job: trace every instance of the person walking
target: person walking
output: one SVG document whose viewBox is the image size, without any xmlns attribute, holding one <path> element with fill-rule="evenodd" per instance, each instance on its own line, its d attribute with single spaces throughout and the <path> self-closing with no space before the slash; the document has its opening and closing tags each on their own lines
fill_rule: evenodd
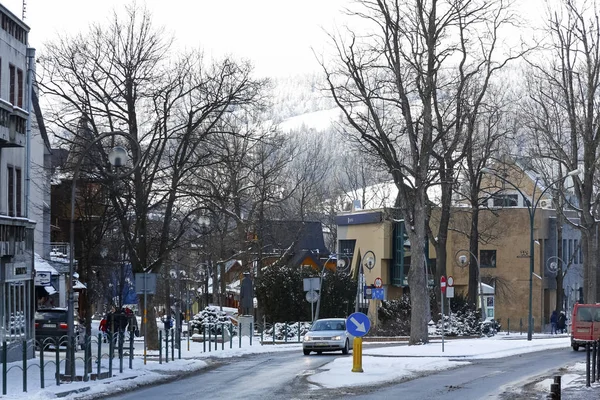
<svg viewBox="0 0 600 400">
<path fill-rule="evenodd" d="M 551 315 L 550 321 L 551 323 L 551 334 L 555 334 L 557 333 L 557 329 L 558 315 L 556 310 L 554 310 Z"/>
<path fill-rule="evenodd" d="M 561 334 L 566 332 L 566 315 L 564 311 L 561 311 L 558 316 L 557 323 L 557 330 L 561 330 L 560 331 Z"/>
</svg>

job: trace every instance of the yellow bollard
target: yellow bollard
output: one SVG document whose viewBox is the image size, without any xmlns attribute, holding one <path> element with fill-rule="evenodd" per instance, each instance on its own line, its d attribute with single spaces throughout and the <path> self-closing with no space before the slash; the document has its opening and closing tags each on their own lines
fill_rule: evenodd
<svg viewBox="0 0 600 400">
<path fill-rule="evenodd" d="M 362 368 L 362 337 L 355 337 L 353 343 L 353 365 L 352 372 L 364 372 Z"/>
</svg>

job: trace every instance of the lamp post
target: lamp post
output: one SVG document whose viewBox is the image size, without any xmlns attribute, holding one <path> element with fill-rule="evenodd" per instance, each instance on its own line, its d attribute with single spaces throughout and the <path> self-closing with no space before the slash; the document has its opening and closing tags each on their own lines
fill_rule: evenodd
<svg viewBox="0 0 600 400">
<path fill-rule="evenodd" d="M 325 269 L 328 262 L 333 259 L 337 259 L 336 253 L 332 253 L 328 258 L 323 264 L 322 269 L 320 276 L 320 280 L 319 289 L 320 293 L 317 299 L 317 303 L 315 315 L 314 320 L 317 320 L 319 317 L 319 313 L 321 300 L 323 293 L 323 288 L 322 286 L 323 282 L 323 278 Z"/>
<path fill-rule="evenodd" d="M 474 259 L 476 263 L 478 274 L 478 279 L 479 293 L 481 312 L 481 322 L 484 322 L 486 318 L 486 314 L 483 296 L 483 292 L 481 278 L 481 273 L 480 264 L 478 258 L 469 250 L 463 249 L 459 249 L 456 253 L 455 257 L 458 262 L 459 266 L 465 267 L 469 264 L 467 260 L 467 256 L 463 254 L 459 255 L 460 252 L 466 252 L 470 254 Z"/>
<path fill-rule="evenodd" d="M 555 184 L 565 179 L 570 176 L 575 176 L 580 174 L 580 170 L 574 170 L 569 172 L 565 175 L 553 181 L 543 189 L 536 199 L 536 191 L 539 179 L 539 177 L 536 177 L 530 203 L 525 202 L 529 213 L 530 235 L 530 252 L 529 257 L 530 261 L 529 282 L 528 319 L 528 329 L 527 340 L 532 341 L 533 327 L 532 307 L 534 262 L 534 219 L 536 210 L 543 195 Z M 494 171 L 488 168 L 482 168 L 481 172 L 490 174 L 511 186 L 522 196 L 524 201 L 527 199 L 527 196 L 514 184 Z"/>
<path fill-rule="evenodd" d="M 70 375 L 72 380 L 75 378 L 75 356 L 74 335 L 74 240 L 75 207 L 76 193 L 76 184 L 79 176 L 81 165 L 88 152 L 102 140 L 108 137 L 121 136 L 126 138 L 136 149 L 138 155 L 140 151 L 139 145 L 136 140 L 126 133 L 118 131 L 110 131 L 102 134 L 89 143 L 82 153 L 80 154 L 74 169 L 72 181 L 71 195 L 70 232 L 69 274 L 67 283 L 68 295 L 67 321 L 68 327 L 67 340 L 67 353 L 65 365 L 65 375 Z M 126 163 L 128 158 L 127 152 L 122 146 L 117 146 L 112 149 L 108 156 L 111 166 L 120 167 Z M 127 176 L 134 172 L 137 168 L 139 163 L 139 156 L 137 161 L 134 165 L 132 169 L 122 173 L 112 175 L 116 180 Z"/>
</svg>

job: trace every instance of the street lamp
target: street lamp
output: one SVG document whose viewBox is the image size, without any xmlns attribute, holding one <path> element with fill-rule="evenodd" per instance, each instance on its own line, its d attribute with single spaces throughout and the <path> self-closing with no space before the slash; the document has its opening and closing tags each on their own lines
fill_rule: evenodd
<svg viewBox="0 0 600 400">
<path fill-rule="evenodd" d="M 553 185 L 571 176 L 575 176 L 580 174 L 580 170 L 574 170 L 569 172 L 564 176 L 553 181 L 548 185 L 543 190 L 536 199 L 536 191 L 539 179 L 539 177 L 536 177 L 530 202 L 525 201 L 527 197 L 517 186 L 492 170 L 488 168 L 482 168 L 481 172 L 493 175 L 502 181 L 514 188 L 523 198 L 528 210 L 530 222 L 530 252 L 529 256 L 530 260 L 529 287 L 528 316 L 528 329 L 527 340 L 532 341 L 533 328 L 532 305 L 534 265 L 534 222 L 535 212 L 540 201 L 545 192 L 549 190 Z"/>
<path fill-rule="evenodd" d="M 456 252 L 455 257 L 460 267 L 466 267 L 469 263 L 465 254 L 458 255 L 461 252 L 466 252 L 470 254 L 474 259 L 476 263 L 478 274 L 479 296 L 480 300 L 481 314 L 481 322 L 485 322 L 486 316 L 484 301 L 482 284 L 481 279 L 481 270 L 479 261 L 477 257 L 469 250 L 461 249 Z"/>
<path fill-rule="evenodd" d="M 126 138 L 136 149 L 138 155 L 140 151 L 139 145 L 135 139 L 126 133 L 118 131 L 112 131 L 101 134 L 90 143 L 87 146 L 80 154 L 74 169 L 72 181 L 71 195 L 70 232 L 69 274 L 67 283 L 68 293 L 68 313 L 67 317 L 68 331 L 67 336 L 68 340 L 67 347 L 67 355 L 65 365 L 65 374 L 70 375 L 72 380 L 75 379 L 75 359 L 74 332 L 74 287 L 73 283 L 74 273 L 74 236 L 76 185 L 79 176 L 81 165 L 85 157 L 90 151 L 94 147 L 102 140 L 108 137 L 121 136 Z M 108 155 L 109 163 L 116 167 L 122 166 L 127 162 L 128 156 L 127 152 L 122 146 L 115 146 Z M 136 170 L 139 164 L 139 156 L 132 169 L 121 173 L 112 175 L 114 179 L 119 179 L 128 176 Z"/>
<path fill-rule="evenodd" d="M 316 308 L 315 317 L 314 319 L 317 320 L 319 317 L 319 312 L 320 308 L 321 298 L 323 294 L 323 288 L 322 286 L 323 282 L 323 278 L 326 266 L 329 261 L 333 259 L 337 259 L 336 253 L 332 253 L 328 258 L 323 264 L 322 269 L 320 276 L 320 281 L 319 288 L 320 292 L 317 300 L 317 304 Z"/>
</svg>

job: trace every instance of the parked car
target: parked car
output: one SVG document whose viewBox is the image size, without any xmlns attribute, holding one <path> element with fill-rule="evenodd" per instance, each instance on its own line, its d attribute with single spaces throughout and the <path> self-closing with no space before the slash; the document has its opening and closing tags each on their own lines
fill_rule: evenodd
<svg viewBox="0 0 600 400">
<path fill-rule="evenodd" d="M 574 351 L 578 351 L 580 346 L 584 346 L 600 339 L 600 304 L 582 304 L 578 303 L 574 305 L 571 323 L 571 345 Z"/>
<path fill-rule="evenodd" d="M 50 345 L 67 346 L 68 326 L 67 322 L 68 308 L 47 308 L 45 309 L 38 309 L 35 314 L 35 334 L 36 340 L 39 346 L 43 344 L 45 348 Z M 74 334 L 76 338 L 76 344 L 83 349 L 84 343 L 84 334 L 83 329 L 75 316 L 74 321 Z"/>
<path fill-rule="evenodd" d="M 332 318 L 328 319 L 321 319 L 314 321 L 310 330 L 304 337 L 303 344 L 303 351 L 304 355 L 308 355 L 313 351 L 319 354 L 330 351 L 337 351 L 341 350 L 343 354 L 347 354 L 352 347 L 354 337 L 347 332 L 346 327 L 346 320 L 342 318 Z"/>
</svg>

